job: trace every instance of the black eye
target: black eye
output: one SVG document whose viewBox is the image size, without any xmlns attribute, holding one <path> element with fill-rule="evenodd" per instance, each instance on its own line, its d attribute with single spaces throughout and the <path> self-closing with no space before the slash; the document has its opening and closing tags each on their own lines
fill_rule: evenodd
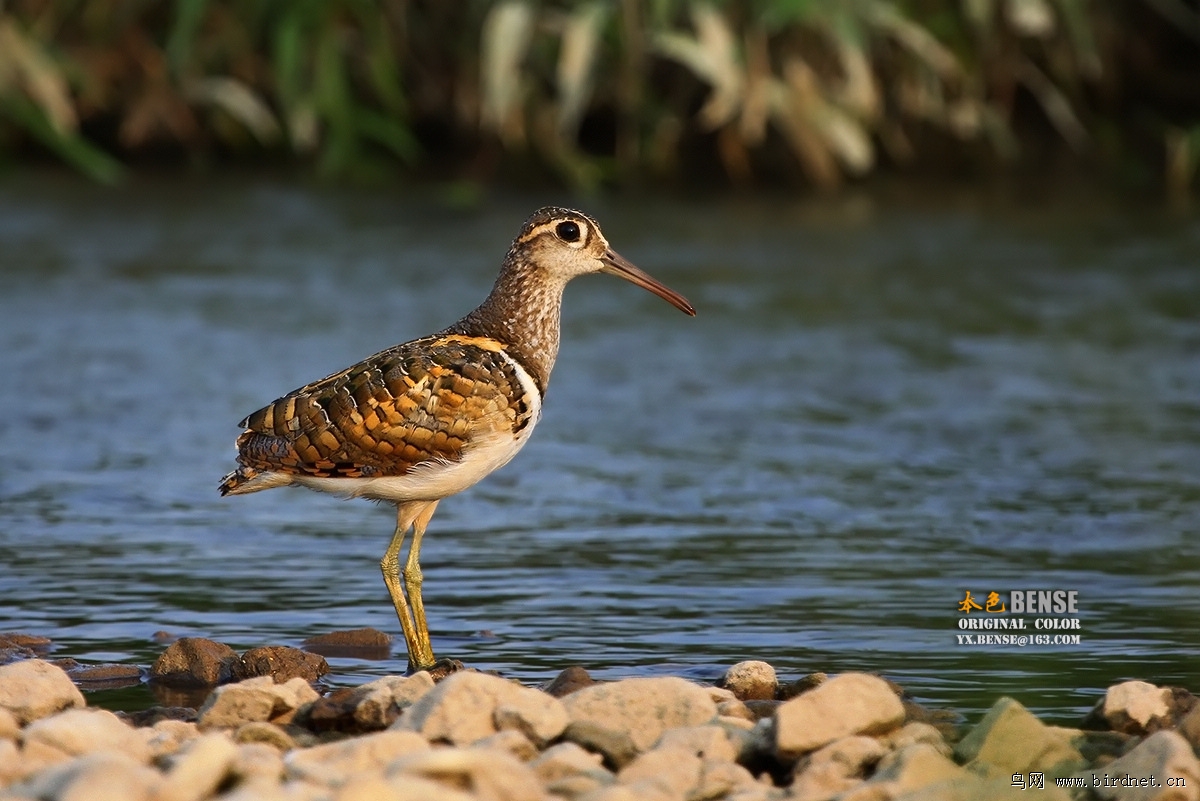
<svg viewBox="0 0 1200 801">
<path fill-rule="evenodd" d="M 561 222 L 556 228 L 556 232 L 559 238 L 566 242 L 576 242 L 580 237 L 580 227 L 574 222 Z"/>
</svg>

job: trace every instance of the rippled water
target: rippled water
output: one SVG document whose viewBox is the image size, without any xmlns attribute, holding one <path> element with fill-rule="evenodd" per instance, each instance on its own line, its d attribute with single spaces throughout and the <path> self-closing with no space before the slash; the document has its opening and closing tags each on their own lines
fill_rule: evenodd
<svg viewBox="0 0 1200 801">
<path fill-rule="evenodd" d="M 1159 210 L 1071 195 L 1057 200 L 892 197 L 885 193 L 841 200 L 705 202 L 623 199 L 588 203 L 617 250 L 693 300 L 700 316 L 691 320 L 649 294 L 610 278 L 581 278 L 566 293 L 563 347 L 537 433 L 512 465 L 439 508 L 422 553 L 435 651 L 532 682 L 579 663 L 600 677 L 669 673 L 714 680 L 734 660 L 764 658 L 788 676 L 855 669 L 882 671 L 927 703 L 973 715 L 1006 692 L 1049 716 L 1071 722 L 1113 681 L 1133 676 L 1200 689 L 1200 223 Z M 532 208 L 563 197 L 508 197 L 476 212 L 455 212 L 403 194 L 322 190 L 268 182 L 146 182 L 115 192 L 41 178 L 0 185 L 0 629 L 52 636 L 56 657 L 149 664 L 160 651 L 154 631 L 214 637 L 238 648 L 291 643 L 336 628 L 399 629 L 377 569 L 394 520 L 389 508 L 288 489 L 221 500 L 215 483 L 231 466 L 238 419 L 283 393 L 385 347 L 450 324 L 484 297 L 509 240 Z M 1078 590 L 1081 645 L 963 647 L 955 642 L 962 594 L 1030 588 Z M 388 661 L 333 659 L 335 685 L 404 670 L 402 639 Z M 94 694 L 95 703 L 129 707 L 153 703 L 146 688 Z"/>
</svg>

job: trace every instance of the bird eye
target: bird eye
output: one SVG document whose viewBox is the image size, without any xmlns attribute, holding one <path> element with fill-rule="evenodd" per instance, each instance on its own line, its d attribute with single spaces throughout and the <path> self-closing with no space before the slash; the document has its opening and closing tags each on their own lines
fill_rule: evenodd
<svg viewBox="0 0 1200 801">
<path fill-rule="evenodd" d="M 556 228 L 556 232 L 560 239 L 566 242 L 574 242 L 579 240 L 581 232 L 577 223 L 568 221 L 560 223 Z"/>
</svg>

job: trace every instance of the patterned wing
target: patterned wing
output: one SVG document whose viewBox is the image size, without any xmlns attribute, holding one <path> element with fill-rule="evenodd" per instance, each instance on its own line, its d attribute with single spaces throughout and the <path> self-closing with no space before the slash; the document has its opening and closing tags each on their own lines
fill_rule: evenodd
<svg viewBox="0 0 1200 801">
<path fill-rule="evenodd" d="M 301 388 L 271 403 L 242 421 L 247 430 L 238 438 L 238 464 L 251 470 L 324 477 L 369 477 L 402 475 L 423 462 L 457 462 L 476 438 L 505 433 L 515 435 L 530 423 L 532 413 L 515 366 L 497 341 L 479 337 L 441 336 L 416 340 L 379 353 L 348 369 Z"/>
</svg>

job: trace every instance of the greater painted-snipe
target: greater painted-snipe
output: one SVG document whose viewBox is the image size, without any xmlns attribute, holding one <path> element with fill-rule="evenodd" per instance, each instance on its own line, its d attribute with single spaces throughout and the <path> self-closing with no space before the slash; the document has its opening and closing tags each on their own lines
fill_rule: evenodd
<svg viewBox="0 0 1200 801">
<path fill-rule="evenodd" d="M 380 566 L 407 643 L 410 672 L 435 665 L 421 594 L 420 546 L 427 526 L 440 500 L 466 489 L 513 458 L 528 439 L 540 416 L 542 400 L 559 348 L 561 299 L 566 283 L 578 275 L 601 272 L 619 276 L 658 295 L 691 316 L 696 313 L 688 301 L 611 250 L 596 221 L 579 211 L 547 206 L 528 218 L 509 250 L 492 291 L 477 309 L 441 332 L 386 349 L 345 370 L 291 392 L 242 420 L 245 430 L 237 441 L 239 467 L 220 482 L 220 494 L 242 494 L 288 485 L 395 503 L 398 523 Z M 398 557 L 409 527 L 414 536 L 402 571 Z"/>
</svg>

